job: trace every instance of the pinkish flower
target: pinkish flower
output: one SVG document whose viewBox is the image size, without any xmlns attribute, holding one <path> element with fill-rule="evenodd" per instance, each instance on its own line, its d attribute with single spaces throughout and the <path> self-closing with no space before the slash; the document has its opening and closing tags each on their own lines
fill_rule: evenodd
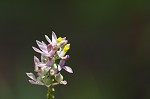
<svg viewBox="0 0 150 99">
<path fill-rule="evenodd" d="M 69 57 L 69 55 L 64 56 L 66 57 L 62 57 L 62 59 L 61 59 L 59 64 L 58 67 L 58 71 L 61 71 L 63 69 L 70 73 L 73 73 L 73 70 L 68 66 L 64 66 L 66 61 Z"/>
<path fill-rule="evenodd" d="M 26 73 L 29 78 L 30 78 L 29 82 L 32 84 L 41 85 L 43 85 L 50 88 L 50 86 L 59 85 L 57 84 L 62 84 L 66 85 L 67 83 L 68 82 L 63 79 L 63 75 L 61 74 L 61 70 L 63 69 L 68 72 L 71 73 L 73 73 L 73 71 L 70 67 L 65 65 L 66 60 L 69 59 L 69 55 L 66 55 L 67 52 L 70 48 L 70 44 L 67 44 L 68 40 L 67 42 L 66 37 L 63 38 L 59 37 L 58 39 L 56 35 L 53 31 L 52 34 L 52 42 L 46 34 L 45 37 L 49 44 L 48 45 L 42 41 L 41 42 L 37 40 L 36 41 L 37 44 L 39 48 L 33 47 L 31 48 L 35 49 L 33 50 L 41 54 L 41 60 L 40 60 L 35 56 L 34 55 L 35 72 L 37 72 L 37 76 L 39 76 L 36 78 L 33 73 Z"/>
</svg>

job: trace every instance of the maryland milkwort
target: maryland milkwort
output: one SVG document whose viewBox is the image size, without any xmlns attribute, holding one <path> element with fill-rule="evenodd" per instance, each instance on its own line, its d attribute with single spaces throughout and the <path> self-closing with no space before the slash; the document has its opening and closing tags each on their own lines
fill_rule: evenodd
<svg viewBox="0 0 150 99">
<path fill-rule="evenodd" d="M 48 88 L 47 99 L 54 99 L 54 95 L 53 94 L 54 90 L 54 86 L 59 84 L 63 84 L 66 85 L 67 83 L 67 81 L 63 79 L 63 77 L 61 73 L 62 68 L 63 69 L 68 72 L 71 73 L 73 73 L 72 69 L 68 66 L 65 66 L 65 61 L 69 59 L 69 55 L 66 55 L 67 51 L 70 49 L 70 45 L 66 39 L 66 37 L 59 37 L 58 39 L 56 35 L 53 31 L 52 34 L 52 42 L 50 39 L 46 34 L 45 37 L 48 42 L 48 44 L 44 43 L 46 42 L 36 40 L 37 46 L 38 44 L 39 49 L 35 47 L 32 47 L 34 50 L 35 51 L 41 54 L 41 59 L 39 60 L 35 55 L 34 58 L 35 70 L 33 71 L 37 72 L 37 76 L 39 77 L 35 77 L 33 73 L 26 73 L 29 78 L 31 78 L 32 79 L 28 81 L 32 84 L 47 86 L 46 87 Z"/>
</svg>

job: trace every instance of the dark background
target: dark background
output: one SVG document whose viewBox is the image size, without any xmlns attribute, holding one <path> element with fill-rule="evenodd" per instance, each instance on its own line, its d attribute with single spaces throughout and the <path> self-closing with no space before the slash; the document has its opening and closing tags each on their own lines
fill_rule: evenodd
<svg viewBox="0 0 150 99">
<path fill-rule="evenodd" d="M 68 53 L 69 53 L 71 57 L 67 64 L 74 70 L 74 74 L 63 73 L 64 77 L 69 83 L 65 86 L 61 85 L 56 87 L 55 95 L 56 99 L 150 99 L 150 0 L 88 0 L 84 1 L 80 0 L 67 0 L 69 1 L 61 0 L 7 0 L 3 1 L 1 0 L 0 3 L 0 71 L 0 99 L 46 99 L 47 88 L 40 86 L 32 85 L 28 83 L 29 78 L 24 74 L 27 72 L 34 72 L 33 56 L 35 55 L 40 56 L 32 50 L 31 46 L 37 46 L 35 40 L 46 41 L 43 35 L 47 34 L 50 38 L 53 30 L 58 36 L 66 36 L 71 44 L 71 48 Z"/>
</svg>

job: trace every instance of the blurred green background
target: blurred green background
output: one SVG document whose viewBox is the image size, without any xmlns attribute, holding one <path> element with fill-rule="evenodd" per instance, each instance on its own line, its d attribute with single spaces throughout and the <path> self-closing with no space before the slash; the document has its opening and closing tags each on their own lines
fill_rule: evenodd
<svg viewBox="0 0 150 99">
<path fill-rule="evenodd" d="M 74 74 L 63 73 L 64 77 L 69 83 L 65 86 L 61 85 L 56 87 L 56 91 L 55 95 L 56 99 L 150 99 L 150 0 L 88 0 L 84 1 L 80 0 L 30 0 L 1 0 L 0 3 L 0 75 L 0 99 L 46 99 L 47 88 L 40 86 L 32 85 L 28 83 L 29 78 L 24 74 L 27 72 L 34 72 L 33 55 L 40 56 L 32 50 L 31 46 L 37 46 L 35 40 L 46 41 L 43 35 L 47 34 L 51 38 L 51 31 L 53 31 L 59 36 L 66 36 L 71 44 L 71 50 L 68 52 L 71 57 L 67 64 L 74 70 Z"/>
</svg>

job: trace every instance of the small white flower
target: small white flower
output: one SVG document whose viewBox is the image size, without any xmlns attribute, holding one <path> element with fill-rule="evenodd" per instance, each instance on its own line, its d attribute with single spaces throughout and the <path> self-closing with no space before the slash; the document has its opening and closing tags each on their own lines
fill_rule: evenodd
<svg viewBox="0 0 150 99">
<path fill-rule="evenodd" d="M 57 53 L 60 58 L 64 57 L 66 53 L 70 48 L 70 44 L 68 44 L 64 46 L 63 50 L 57 52 Z"/>
<path fill-rule="evenodd" d="M 53 32 L 52 33 L 52 42 L 50 39 L 46 34 L 45 36 L 46 40 L 51 44 L 53 45 L 51 46 L 58 46 L 58 48 L 59 48 L 64 45 L 68 42 L 66 39 L 66 37 L 62 38 L 62 37 L 57 38 L 56 34 Z"/>
</svg>

